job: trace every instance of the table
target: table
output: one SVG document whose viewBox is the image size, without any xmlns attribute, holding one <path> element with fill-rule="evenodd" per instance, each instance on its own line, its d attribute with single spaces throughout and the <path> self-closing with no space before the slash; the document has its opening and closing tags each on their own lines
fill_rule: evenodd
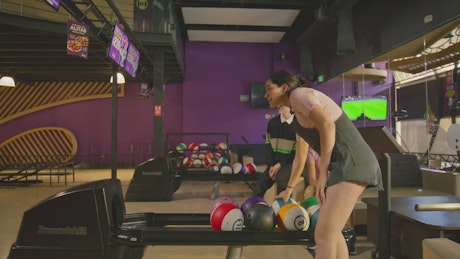
<svg viewBox="0 0 460 259">
<path fill-rule="evenodd" d="M 391 198 L 390 222 L 390 228 L 389 230 L 391 238 L 391 254 L 397 258 L 411 258 L 418 259 L 423 258 L 422 251 L 422 240 L 426 238 L 443 237 L 458 239 L 460 238 L 460 210 L 442 211 L 415 211 L 416 204 L 460 203 L 460 196 L 414 196 L 412 197 L 395 197 Z M 378 198 L 363 198 L 362 201 L 367 204 L 367 232 L 368 240 L 377 245 L 378 243 L 378 235 L 379 231 L 386 231 L 379 229 L 379 219 Z"/>
</svg>

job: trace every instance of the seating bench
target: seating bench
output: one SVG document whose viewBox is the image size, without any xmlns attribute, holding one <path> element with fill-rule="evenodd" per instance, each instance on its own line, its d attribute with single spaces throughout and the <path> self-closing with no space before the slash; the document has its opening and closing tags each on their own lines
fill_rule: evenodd
<svg viewBox="0 0 460 259">
<path fill-rule="evenodd" d="M 423 259 L 442 259 L 457 258 L 460 253 L 460 244 L 451 240 L 447 238 L 429 238 L 423 240 L 422 243 Z"/>
<path fill-rule="evenodd" d="M 49 175 L 50 179 L 50 186 L 52 183 L 51 176 L 57 175 L 59 180 L 59 175 L 63 175 L 72 174 L 74 181 L 73 159 L 76 155 L 78 144 L 75 136 L 70 130 L 58 127 L 44 127 L 40 128 L 35 128 L 18 134 L 0 143 L 0 169 L 11 169 L 17 173 L 4 177 L 0 177 L 0 183 L 7 183 L 23 181 L 27 182 L 31 176 L 37 177 L 41 175 Z M 65 183 L 67 186 L 67 178 L 65 178 Z"/>
<path fill-rule="evenodd" d="M 425 168 L 421 168 L 415 155 L 406 154 L 398 155 L 390 154 L 391 162 L 391 197 L 422 196 L 441 196 L 460 195 L 460 174 L 445 172 L 440 170 Z M 378 190 L 366 189 L 357 202 L 351 217 L 352 225 L 367 225 L 366 214 L 366 204 L 361 201 L 362 198 L 374 197 L 378 197 Z"/>
</svg>

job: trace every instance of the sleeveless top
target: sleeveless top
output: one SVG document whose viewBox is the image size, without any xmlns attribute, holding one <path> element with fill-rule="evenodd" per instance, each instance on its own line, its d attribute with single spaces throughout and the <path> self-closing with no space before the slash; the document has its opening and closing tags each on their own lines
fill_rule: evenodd
<svg viewBox="0 0 460 259">
<path fill-rule="evenodd" d="M 312 123 L 307 120 L 312 107 L 320 104 L 327 114 L 330 114 L 332 119 L 338 114 L 338 118 L 334 120 L 336 128 L 335 138 L 336 138 L 329 166 L 330 174 L 327 184 L 329 186 L 344 181 L 357 182 L 367 184 L 368 187 L 375 187 L 379 190 L 383 189 L 381 172 L 377 158 L 371 149 L 362 137 L 358 130 L 337 105 L 328 97 L 316 90 L 308 88 L 300 88 L 294 90 L 291 94 L 291 107 L 293 107 L 295 115 L 290 127 L 301 137 L 320 155 L 321 155 L 319 134 Z M 312 92 L 315 96 L 312 98 L 306 95 Z M 306 98 L 303 102 L 300 99 L 302 96 Z M 298 109 L 306 106 L 307 108 L 303 110 Z M 302 89 L 309 89 L 314 91 L 306 91 Z"/>
</svg>

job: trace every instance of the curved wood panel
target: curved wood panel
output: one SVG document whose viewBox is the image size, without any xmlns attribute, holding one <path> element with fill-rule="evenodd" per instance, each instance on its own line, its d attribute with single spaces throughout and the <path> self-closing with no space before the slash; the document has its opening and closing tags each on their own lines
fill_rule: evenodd
<svg viewBox="0 0 460 259">
<path fill-rule="evenodd" d="M 112 97 L 112 84 L 107 82 L 35 82 L 30 85 L 23 82 L 19 82 L 16 87 L 12 88 L 6 87 L 0 87 L 0 124 L 30 113 L 56 106 L 69 103 L 86 100 Z M 123 84 L 118 87 L 118 97 L 124 97 L 124 86 Z"/>
<path fill-rule="evenodd" d="M 77 141 L 73 133 L 65 128 L 55 127 L 42 127 L 23 132 L 7 140 L 0 144 L 0 167 L 6 167 L 35 163 L 43 164 L 58 163 L 66 163 L 73 159 L 77 151 Z"/>
</svg>

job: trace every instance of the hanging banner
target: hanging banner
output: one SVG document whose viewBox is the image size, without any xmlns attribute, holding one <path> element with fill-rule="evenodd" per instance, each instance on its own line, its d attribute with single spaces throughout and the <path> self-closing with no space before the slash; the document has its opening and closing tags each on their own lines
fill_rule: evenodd
<svg viewBox="0 0 460 259">
<path fill-rule="evenodd" d="M 82 57 L 87 59 L 88 55 L 89 39 L 89 27 L 85 24 L 70 20 L 68 20 L 67 27 L 67 55 L 72 55 Z"/>
<path fill-rule="evenodd" d="M 140 54 L 138 50 L 132 42 L 130 42 L 129 45 L 127 53 L 127 57 L 124 66 L 124 70 L 133 77 L 135 77 L 137 71 Z"/>
<path fill-rule="evenodd" d="M 454 75 L 453 71 L 447 71 L 446 74 L 446 78 L 445 95 L 447 106 L 451 109 L 455 108 L 457 105 L 457 99 L 456 92 L 457 88 L 456 84 L 453 79 L 453 75 Z"/>
<path fill-rule="evenodd" d="M 124 67 L 127 56 L 129 43 L 129 40 L 127 36 L 118 23 L 115 23 L 115 25 L 109 50 L 109 57 L 114 61 L 121 67 L 123 68 Z"/>
<path fill-rule="evenodd" d="M 60 4 L 60 0 L 46 0 L 48 3 L 49 4 L 57 11 L 58 11 Z"/>
</svg>

